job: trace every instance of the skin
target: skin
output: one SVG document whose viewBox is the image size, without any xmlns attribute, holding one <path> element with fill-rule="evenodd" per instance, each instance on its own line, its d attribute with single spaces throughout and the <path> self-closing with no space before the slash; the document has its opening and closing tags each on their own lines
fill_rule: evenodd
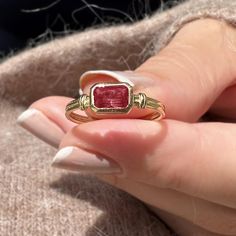
<svg viewBox="0 0 236 236">
<path fill-rule="evenodd" d="M 141 111 L 134 110 L 122 119 L 99 120 L 79 125 L 75 125 L 64 118 L 64 107 L 72 98 L 60 97 L 47 97 L 35 102 L 30 106 L 41 111 L 65 132 L 60 143 L 59 148 L 73 145 L 88 150 L 102 154 L 112 159 L 121 166 L 124 172 L 122 175 L 97 175 L 97 177 L 108 183 L 129 193 L 146 203 L 178 233 L 184 236 L 199 235 L 203 236 L 222 235 L 236 235 L 236 141 L 236 85 L 236 30 L 232 27 L 221 21 L 210 19 L 201 19 L 186 24 L 165 48 L 134 71 L 136 74 L 151 78 L 152 83 L 145 84 L 145 80 L 135 84 L 135 91 L 145 92 L 151 97 L 155 97 L 164 103 L 167 109 L 166 119 L 160 122 L 132 119 L 142 116 Z M 200 117 L 207 112 L 215 117 L 212 122 L 199 122 Z M 92 82 L 87 82 L 82 85 L 85 92 L 88 92 Z M 101 82 L 101 77 L 96 79 Z"/>
</svg>

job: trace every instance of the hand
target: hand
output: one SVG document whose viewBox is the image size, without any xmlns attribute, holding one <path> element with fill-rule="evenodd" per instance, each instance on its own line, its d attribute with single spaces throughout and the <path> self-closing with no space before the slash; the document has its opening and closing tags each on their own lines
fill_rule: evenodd
<svg viewBox="0 0 236 236">
<path fill-rule="evenodd" d="M 236 235 L 236 126 L 233 122 L 236 118 L 236 52 L 236 30 L 225 23 L 211 19 L 195 20 L 187 24 L 178 32 L 166 48 L 135 70 L 129 78 L 135 85 L 135 91 L 145 92 L 148 96 L 156 98 L 164 103 L 167 109 L 167 119 L 158 122 L 128 118 L 139 118 L 142 114 L 134 109 L 122 119 L 107 119 L 76 125 L 65 119 L 64 108 L 71 98 L 61 97 L 47 97 L 35 102 L 19 119 L 20 124 L 42 139 L 55 146 L 60 145 L 61 149 L 54 160 L 54 166 L 76 170 L 88 170 L 102 180 L 128 192 L 146 203 L 180 235 Z M 227 121 L 231 120 L 232 123 L 216 122 L 198 122 L 206 112 Z M 81 86 L 86 94 L 94 81 L 101 81 L 101 76 L 91 81 L 82 81 Z M 107 78 L 108 81 L 116 78 Z M 137 79 L 143 76 L 143 80 Z"/>
</svg>

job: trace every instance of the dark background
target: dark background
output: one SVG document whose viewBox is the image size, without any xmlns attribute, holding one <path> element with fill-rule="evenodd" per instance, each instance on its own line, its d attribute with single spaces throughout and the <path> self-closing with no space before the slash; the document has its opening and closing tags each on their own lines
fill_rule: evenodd
<svg viewBox="0 0 236 236">
<path fill-rule="evenodd" d="M 113 24 L 123 22 L 130 22 L 138 20 L 148 15 L 151 15 L 157 8 L 161 6 L 164 1 L 152 0 L 0 0 L 0 54 L 4 55 L 13 50 L 15 51 L 29 45 L 33 46 L 40 42 L 48 40 L 55 37 L 70 33 L 74 31 L 82 30 L 87 27 L 102 24 Z"/>
</svg>

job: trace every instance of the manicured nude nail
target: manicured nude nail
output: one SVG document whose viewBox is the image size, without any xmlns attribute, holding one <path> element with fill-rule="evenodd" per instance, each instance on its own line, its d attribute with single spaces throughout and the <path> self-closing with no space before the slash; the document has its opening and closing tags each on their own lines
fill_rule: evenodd
<svg viewBox="0 0 236 236">
<path fill-rule="evenodd" d="M 72 146 L 68 146 L 60 150 L 59 151 L 55 156 L 53 160 L 52 165 L 54 167 L 70 170 L 79 172 L 84 173 L 97 173 L 106 174 L 121 173 L 121 170 L 119 166 L 113 161 L 103 157 L 98 154 L 93 153 L 89 152 L 86 151 L 77 147 Z"/>
<path fill-rule="evenodd" d="M 17 119 L 17 123 L 24 128 L 40 139 L 51 145 L 57 148 L 61 140 L 64 135 L 64 132 L 54 123 L 45 116 L 42 112 L 38 110 L 33 108 L 29 108 L 29 109 L 22 113 Z"/>
<path fill-rule="evenodd" d="M 85 85 L 88 81 L 93 79 L 99 76 L 106 76 L 110 77 L 115 80 L 121 82 L 125 82 L 133 86 L 140 84 L 144 85 L 144 81 L 147 86 L 153 84 L 153 79 L 142 76 L 132 71 L 115 71 L 99 70 L 95 70 L 93 71 L 88 71 L 83 74 L 82 75 L 80 78 L 80 87 L 83 89 Z"/>
</svg>

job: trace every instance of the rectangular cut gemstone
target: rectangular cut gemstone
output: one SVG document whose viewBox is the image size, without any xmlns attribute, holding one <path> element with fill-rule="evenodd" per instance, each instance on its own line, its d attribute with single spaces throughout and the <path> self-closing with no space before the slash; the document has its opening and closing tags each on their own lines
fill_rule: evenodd
<svg viewBox="0 0 236 236">
<path fill-rule="evenodd" d="M 123 85 L 104 85 L 106 86 L 96 87 L 95 88 L 93 92 L 94 99 L 94 103 L 95 107 L 100 108 L 106 108 L 123 109 L 127 107 L 129 103 L 129 91 L 127 86 Z"/>
</svg>

